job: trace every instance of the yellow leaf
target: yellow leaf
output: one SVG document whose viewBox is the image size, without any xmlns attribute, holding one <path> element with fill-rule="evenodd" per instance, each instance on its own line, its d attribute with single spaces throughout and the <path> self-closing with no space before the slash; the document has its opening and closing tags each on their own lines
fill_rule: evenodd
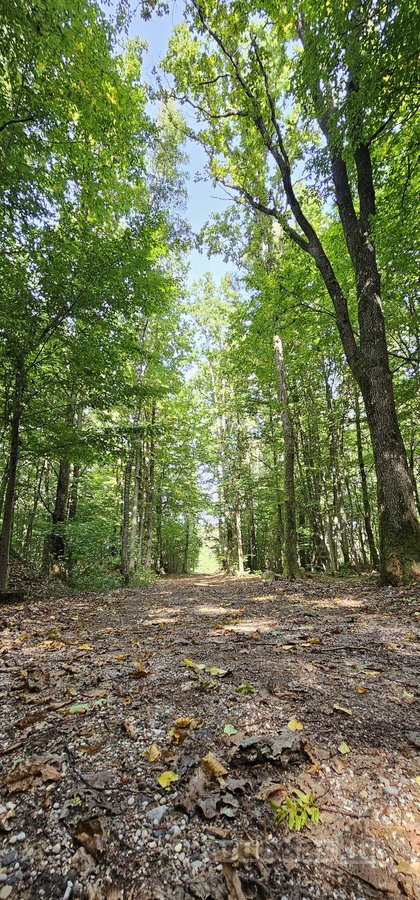
<svg viewBox="0 0 420 900">
<path fill-rule="evenodd" d="M 148 760 L 149 762 L 153 762 L 157 760 L 160 756 L 161 752 L 156 743 L 153 743 L 143 751 L 142 756 Z"/>
<path fill-rule="evenodd" d="M 145 677 L 149 675 L 150 673 L 145 664 L 140 660 L 136 660 L 134 663 L 135 675 L 138 677 Z"/>
<path fill-rule="evenodd" d="M 211 776 L 218 778 L 228 774 L 228 770 L 223 766 L 212 752 L 210 752 L 202 758 L 201 763 L 201 767 Z"/>
<path fill-rule="evenodd" d="M 287 723 L 287 727 L 293 732 L 298 731 L 303 729 L 303 726 L 301 722 L 295 718 L 293 718 Z"/>
<path fill-rule="evenodd" d="M 184 658 L 184 662 L 186 666 L 195 669 L 200 670 L 204 670 L 205 668 L 205 664 L 203 663 L 197 663 L 187 658 Z"/>
<path fill-rule="evenodd" d="M 356 692 L 358 692 L 360 694 L 364 694 L 366 691 L 366 687 L 365 687 L 361 685 L 357 685 L 356 688 Z"/>
<path fill-rule="evenodd" d="M 415 779 L 416 783 L 420 788 L 420 776 L 416 776 Z"/>
<path fill-rule="evenodd" d="M 83 650 L 92 650 L 92 646 L 90 644 L 86 643 L 83 643 L 78 645 L 78 649 Z"/>
<path fill-rule="evenodd" d="M 225 669 L 218 668 L 217 666 L 209 666 L 204 670 L 213 676 L 220 677 L 221 677 L 228 673 L 229 670 Z"/>
<path fill-rule="evenodd" d="M 129 653 L 123 653 L 115 656 L 115 659 L 118 661 L 122 661 L 126 660 L 129 656 Z"/>
<path fill-rule="evenodd" d="M 350 750 L 350 749 L 346 742 L 343 741 L 338 747 L 338 752 L 343 755 L 349 754 Z"/>
<path fill-rule="evenodd" d="M 179 781 L 179 777 L 174 771 L 168 770 L 161 773 L 161 774 L 157 779 L 158 784 L 165 789 L 169 791 L 171 783 Z"/>
<path fill-rule="evenodd" d="M 411 641 L 415 640 L 417 639 L 417 635 L 416 632 L 412 631 L 410 631 L 406 634 L 406 638 Z"/>
<path fill-rule="evenodd" d="M 123 704 L 126 706 L 130 706 L 132 703 L 132 699 L 131 697 L 127 697 L 123 699 Z"/>
<path fill-rule="evenodd" d="M 398 645 L 394 642 L 389 642 L 385 645 L 388 650 L 394 651 L 398 650 Z"/>
<path fill-rule="evenodd" d="M 345 713 L 347 715 L 352 716 L 353 714 L 351 709 L 344 707 L 341 706 L 337 704 L 334 704 L 333 707 L 334 710 Z"/>
</svg>

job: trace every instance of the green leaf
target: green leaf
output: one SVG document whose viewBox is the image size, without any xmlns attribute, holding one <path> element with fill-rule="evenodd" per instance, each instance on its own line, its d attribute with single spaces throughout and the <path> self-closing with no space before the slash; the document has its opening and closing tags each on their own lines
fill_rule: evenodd
<svg viewBox="0 0 420 900">
<path fill-rule="evenodd" d="M 223 729 L 224 733 L 230 736 L 233 735 L 237 734 L 237 729 L 231 724 L 226 724 Z"/>
</svg>

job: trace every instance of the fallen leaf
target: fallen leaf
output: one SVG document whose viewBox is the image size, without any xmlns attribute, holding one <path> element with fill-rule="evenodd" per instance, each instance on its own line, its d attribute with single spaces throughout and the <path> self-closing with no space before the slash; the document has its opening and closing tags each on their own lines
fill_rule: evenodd
<svg viewBox="0 0 420 900">
<path fill-rule="evenodd" d="M 338 747 L 338 752 L 343 755 L 349 754 L 350 750 L 350 749 L 346 742 L 342 741 Z"/>
<path fill-rule="evenodd" d="M 364 694 L 366 691 L 367 690 L 365 686 L 359 685 L 356 686 L 356 691 L 360 694 Z"/>
<path fill-rule="evenodd" d="M 230 724 L 226 724 L 223 729 L 224 733 L 230 736 L 238 733 L 236 727 Z"/>
<path fill-rule="evenodd" d="M 238 842 L 233 849 L 231 857 L 231 862 L 237 865 L 246 865 L 251 860 L 259 860 L 259 840 L 242 840 L 237 841 Z"/>
<path fill-rule="evenodd" d="M 213 676 L 218 677 L 222 677 L 227 674 L 228 674 L 229 670 L 227 669 L 223 669 L 216 666 L 210 666 L 208 667 L 204 670 Z"/>
<path fill-rule="evenodd" d="M 289 730 L 293 732 L 302 730 L 303 726 L 300 721 L 295 718 L 293 718 L 288 722 L 287 726 Z"/>
<path fill-rule="evenodd" d="M 241 883 L 239 876 L 235 869 L 231 863 L 226 862 L 222 864 L 222 869 L 226 884 L 228 900 L 246 900 L 246 897 L 242 890 Z"/>
<path fill-rule="evenodd" d="M 153 743 L 142 752 L 142 756 L 148 760 L 149 762 L 153 762 L 157 760 L 160 756 L 161 752 L 156 743 Z"/>
<path fill-rule="evenodd" d="M 420 776 L 416 776 L 415 779 L 417 785 L 420 786 Z"/>
<path fill-rule="evenodd" d="M 197 663 L 193 661 L 188 658 L 184 658 L 184 662 L 187 667 L 202 671 L 206 668 L 204 663 Z"/>
<path fill-rule="evenodd" d="M 79 844 L 90 854 L 94 856 L 103 852 L 104 848 L 104 835 L 101 820 L 98 818 L 83 819 L 76 823 L 75 836 Z"/>
<path fill-rule="evenodd" d="M 257 689 L 252 685 L 248 683 L 241 683 L 241 684 L 237 686 L 236 691 L 245 695 L 249 694 L 253 694 L 257 692 Z"/>
<path fill-rule="evenodd" d="M 89 702 L 81 703 L 74 704 L 62 710 L 63 714 L 71 714 L 84 713 L 96 707 L 103 705 L 106 701 L 103 699 L 97 699 Z"/>
<path fill-rule="evenodd" d="M 81 650 L 92 650 L 92 646 L 90 644 L 86 643 L 83 643 L 78 645 L 78 649 Z"/>
<path fill-rule="evenodd" d="M 403 692 L 403 699 L 410 703 L 414 702 L 415 698 L 414 694 L 413 693 L 409 691 L 404 689 Z"/>
<path fill-rule="evenodd" d="M 353 714 L 351 709 L 344 707 L 341 706 L 337 704 L 334 704 L 333 707 L 334 710 L 341 712 L 347 715 L 352 716 Z"/>
<path fill-rule="evenodd" d="M 255 798 L 262 801 L 266 801 L 270 797 L 276 794 L 282 793 L 285 796 L 287 792 L 287 789 L 285 785 L 277 782 L 274 782 L 268 779 L 263 782 L 260 786 L 256 794 L 255 793 Z"/>
<path fill-rule="evenodd" d="M 130 737 L 134 740 L 137 740 L 138 735 L 135 726 L 128 720 L 124 720 L 122 724 L 123 729 L 128 735 Z"/>
<path fill-rule="evenodd" d="M 228 774 L 228 770 L 223 766 L 212 752 L 208 752 L 202 759 L 201 762 L 201 766 L 207 774 L 213 777 L 218 778 Z"/>
<path fill-rule="evenodd" d="M 168 770 L 161 773 L 161 774 L 157 779 L 158 784 L 166 790 L 169 790 L 171 784 L 179 780 L 179 776 L 174 772 L 170 770 Z"/>
<path fill-rule="evenodd" d="M 122 653 L 121 654 L 117 654 L 114 658 L 118 661 L 123 661 L 129 658 L 130 653 Z"/>
<path fill-rule="evenodd" d="M 61 773 L 57 768 L 37 758 L 33 758 L 25 761 L 19 761 L 10 773 L 4 779 L 5 783 L 8 787 L 9 793 L 12 793 L 24 791 L 32 787 L 36 787 L 48 781 L 59 781 L 61 778 Z"/>
<path fill-rule="evenodd" d="M 134 663 L 134 675 L 137 677 L 144 677 L 149 676 L 150 672 L 144 662 L 140 660 L 136 660 Z"/>
</svg>

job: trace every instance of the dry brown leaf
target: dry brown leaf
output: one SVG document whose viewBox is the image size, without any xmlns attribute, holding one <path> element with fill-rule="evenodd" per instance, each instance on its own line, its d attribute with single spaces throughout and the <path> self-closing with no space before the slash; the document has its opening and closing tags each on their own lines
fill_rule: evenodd
<svg viewBox="0 0 420 900">
<path fill-rule="evenodd" d="M 138 735 L 135 727 L 133 723 L 132 723 L 128 720 L 124 720 L 122 724 L 123 729 L 128 735 L 130 737 L 134 740 L 137 740 Z"/>
<path fill-rule="evenodd" d="M 104 836 L 102 824 L 99 818 L 79 820 L 76 826 L 75 836 L 79 844 L 86 849 L 88 853 L 93 855 L 102 854 L 104 847 Z"/>
<path fill-rule="evenodd" d="M 260 786 L 259 789 L 255 795 L 255 798 L 262 801 L 266 801 L 270 797 L 275 794 L 284 793 L 284 797 L 287 793 L 287 787 L 280 783 L 274 782 L 268 779 L 263 782 Z"/>
<path fill-rule="evenodd" d="M 227 892 L 227 900 L 246 900 L 246 897 L 242 890 L 241 882 L 238 874 L 231 863 L 225 861 L 222 865 L 222 869 L 226 884 Z"/>
<path fill-rule="evenodd" d="M 242 840 L 237 841 L 238 842 L 233 849 L 231 857 L 231 862 L 235 864 L 246 865 L 250 860 L 259 860 L 259 840 Z"/>
<path fill-rule="evenodd" d="M 228 774 L 228 770 L 223 766 L 212 752 L 210 752 L 204 756 L 201 761 L 201 766 L 207 774 L 213 777 L 217 778 L 222 777 Z"/>
<path fill-rule="evenodd" d="M 40 759 L 34 757 L 25 761 L 19 762 L 14 769 L 6 777 L 4 781 L 8 788 L 9 793 L 12 793 L 24 791 L 34 786 L 38 786 L 45 782 L 52 781 L 59 781 L 61 777 L 60 771 L 55 767 L 47 763 Z"/>
<path fill-rule="evenodd" d="M 148 676 L 150 672 L 144 662 L 140 660 L 136 660 L 134 663 L 134 675 L 141 678 Z"/>
<path fill-rule="evenodd" d="M 83 846 L 80 846 L 71 859 L 71 868 L 75 870 L 79 875 L 86 876 L 94 869 L 96 864 L 94 859 L 91 855 L 87 853 Z"/>
</svg>

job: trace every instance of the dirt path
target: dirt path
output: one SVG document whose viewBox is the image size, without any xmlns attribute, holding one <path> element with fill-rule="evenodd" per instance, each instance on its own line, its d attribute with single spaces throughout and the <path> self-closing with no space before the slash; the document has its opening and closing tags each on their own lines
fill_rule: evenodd
<svg viewBox="0 0 420 900">
<path fill-rule="evenodd" d="M 273 898 L 292 900 L 312 898 L 418 897 L 420 824 L 416 809 L 420 795 L 420 730 L 417 717 L 419 611 L 414 589 L 398 591 L 342 581 L 273 582 L 198 576 L 184 579 L 163 579 L 151 587 L 58 599 L 39 598 L 22 606 L 3 606 L 0 676 L 3 781 L 0 790 L 0 900 L 16 897 L 159 900 Z M 282 805 L 295 788 L 314 794 L 321 820 L 298 833 L 275 825 L 270 798 Z"/>
</svg>

